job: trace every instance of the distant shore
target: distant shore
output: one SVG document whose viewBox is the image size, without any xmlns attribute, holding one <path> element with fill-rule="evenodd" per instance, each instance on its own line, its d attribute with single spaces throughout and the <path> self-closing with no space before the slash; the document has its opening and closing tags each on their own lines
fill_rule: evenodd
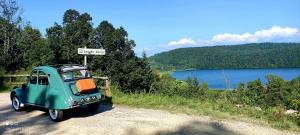
<svg viewBox="0 0 300 135">
<path fill-rule="evenodd" d="M 172 72 L 177 71 L 186 71 L 201 70 L 240 70 L 255 69 L 259 69 L 257 70 L 262 69 L 300 69 L 300 67 L 285 67 L 287 68 L 283 67 L 278 67 L 280 68 L 223 68 L 225 69 L 217 68 L 198 68 L 200 69 L 196 68 L 182 69 L 169 70 Z"/>
</svg>

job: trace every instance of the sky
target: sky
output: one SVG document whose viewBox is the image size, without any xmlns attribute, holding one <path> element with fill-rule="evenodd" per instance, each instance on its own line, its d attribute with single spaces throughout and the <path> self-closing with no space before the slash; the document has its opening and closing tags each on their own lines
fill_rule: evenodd
<svg viewBox="0 0 300 135">
<path fill-rule="evenodd" d="M 82 13 L 87 12 L 92 16 L 94 27 L 97 27 L 101 21 L 106 20 L 113 24 L 116 28 L 122 26 L 129 33 L 129 38 L 135 41 L 136 45 L 134 49 L 138 56 L 144 51 L 150 56 L 157 53 L 177 48 L 188 47 L 193 47 L 242 44 L 247 43 L 272 42 L 300 42 L 300 0 L 205 0 L 117 0 L 30 0 L 19 0 L 18 3 L 23 10 L 22 16 L 26 22 L 29 22 L 34 28 L 38 28 L 45 36 L 47 28 L 53 26 L 54 22 L 62 23 L 62 19 L 64 12 L 68 9 L 74 9 Z"/>
</svg>

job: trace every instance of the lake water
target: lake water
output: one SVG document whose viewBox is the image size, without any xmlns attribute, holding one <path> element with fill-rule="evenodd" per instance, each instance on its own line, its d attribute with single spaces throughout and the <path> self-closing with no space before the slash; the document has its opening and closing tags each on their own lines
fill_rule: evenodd
<svg viewBox="0 0 300 135">
<path fill-rule="evenodd" d="M 184 80 L 189 77 L 195 77 L 199 80 L 200 84 L 202 82 L 207 82 L 209 86 L 209 88 L 218 89 L 230 89 L 237 88 L 239 83 L 243 82 L 243 83 L 251 81 L 260 78 L 265 85 L 267 81 L 265 77 L 266 75 L 271 74 L 279 76 L 285 79 L 286 80 L 291 80 L 299 76 L 300 76 L 300 68 L 288 68 L 286 69 L 236 69 L 214 70 L 196 70 L 176 71 L 172 72 L 172 76 L 179 80 Z"/>
</svg>

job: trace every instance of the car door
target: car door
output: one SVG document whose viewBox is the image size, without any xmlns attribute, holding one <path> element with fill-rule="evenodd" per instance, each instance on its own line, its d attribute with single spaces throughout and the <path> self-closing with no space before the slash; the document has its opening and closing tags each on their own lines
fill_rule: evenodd
<svg viewBox="0 0 300 135">
<path fill-rule="evenodd" d="M 27 93 L 28 99 L 28 103 L 36 105 L 43 106 L 45 105 L 47 91 L 49 83 L 48 77 L 46 73 L 44 71 L 40 70 L 39 71 L 35 70 L 37 71 L 33 71 L 31 76 L 30 79 L 30 84 L 28 88 L 28 95 Z"/>
<path fill-rule="evenodd" d="M 35 104 L 36 97 L 35 94 L 38 76 L 38 72 L 37 70 L 33 70 L 30 75 L 29 80 L 28 87 L 27 85 L 26 92 L 26 102 L 31 104 Z"/>
</svg>

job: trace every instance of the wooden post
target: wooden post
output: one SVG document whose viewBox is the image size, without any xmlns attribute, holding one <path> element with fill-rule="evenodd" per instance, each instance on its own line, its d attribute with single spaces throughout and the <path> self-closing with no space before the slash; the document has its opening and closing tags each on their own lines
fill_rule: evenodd
<svg viewBox="0 0 300 135">
<path fill-rule="evenodd" d="M 110 83 L 108 79 L 108 77 L 105 81 L 105 85 L 106 83 L 105 87 L 106 87 L 105 89 L 106 93 L 105 91 L 105 96 L 110 97 L 111 97 Z"/>
<path fill-rule="evenodd" d="M 84 55 L 84 66 L 87 67 L 87 55 Z M 85 46 L 84 48 L 86 49 L 88 47 Z"/>
</svg>

